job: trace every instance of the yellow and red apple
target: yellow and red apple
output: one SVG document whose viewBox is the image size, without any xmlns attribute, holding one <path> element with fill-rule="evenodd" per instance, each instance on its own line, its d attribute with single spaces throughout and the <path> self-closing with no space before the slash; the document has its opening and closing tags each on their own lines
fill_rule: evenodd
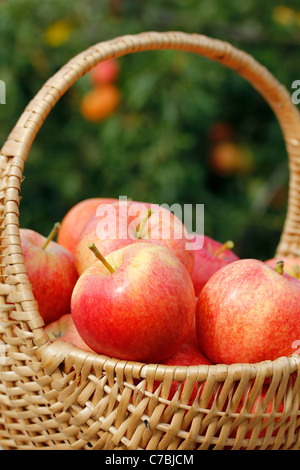
<svg viewBox="0 0 300 470">
<path fill-rule="evenodd" d="M 206 365 L 210 366 L 212 363 L 204 354 L 199 348 L 197 343 L 195 326 L 195 322 L 194 322 L 186 341 L 179 350 L 175 352 L 172 356 L 160 362 L 160 364 L 174 366 L 185 366 L 183 367 Z M 178 389 L 179 383 L 175 381 L 172 381 L 168 397 L 169 401 L 173 398 Z M 198 392 L 199 384 L 195 382 L 195 384 L 189 398 L 188 404 L 191 405 L 197 396 Z M 184 387 L 185 381 L 184 381 L 181 387 L 181 393 Z M 158 381 L 155 385 L 155 389 L 159 385 Z M 201 390 L 204 388 L 201 386 Z"/>
<path fill-rule="evenodd" d="M 70 343 L 79 348 L 88 351 L 92 352 L 91 348 L 88 347 L 82 339 L 77 330 L 72 319 L 72 315 L 69 313 L 63 315 L 57 320 L 48 324 L 45 328 L 45 330 L 52 341 L 59 339 L 66 342 Z"/>
<path fill-rule="evenodd" d="M 195 248 L 194 251 L 194 267 L 191 275 L 195 290 L 195 294 L 197 297 L 208 280 L 217 270 L 230 263 L 239 259 L 239 258 L 232 250 L 234 244 L 230 241 L 226 242 L 223 244 L 205 235 L 196 234 L 192 240 Z"/>
<path fill-rule="evenodd" d="M 129 201 L 119 201 L 112 204 L 99 206 L 97 213 L 88 223 L 80 235 L 75 252 L 75 263 L 79 276 L 88 267 L 95 262 L 95 258 L 88 248 L 90 243 L 94 242 L 104 257 L 111 252 L 134 243 L 145 242 L 160 245 L 168 249 L 177 256 L 191 274 L 194 263 L 194 252 L 189 243 L 190 237 L 183 223 L 170 211 L 160 205 L 141 202 Z"/>
<path fill-rule="evenodd" d="M 294 353 L 293 343 L 300 339 L 300 281 L 285 273 L 282 267 L 282 263 L 278 263 L 275 270 L 259 260 L 249 259 L 236 261 L 220 269 L 211 277 L 203 288 L 198 298 L 196 312 L 196 328 L 199 347 L 210 360 L 215 363 L 253 363 L 265 360 L 274 360 L 281 356 L 288 356 Z"/>
<path fill-rule="evenodd" d="M 95 123 L 103 120 L 111 116 L 117 109 L 120 103 L 121 99 L 121 94 L 119 88 L 115 84 L 111 83 L 104 83 L 100 86 L 94 87 L 94 88 L 86 92 L 83 96 L 80 103 L 80 111 L 82 115 L 87 121 Z"/>
<path fill-rule="evenodd" d="M 97 353 L 128 360 L 154 363 L 172 355 L 183 345 L 189 334 L 194 318 L 196 305 L 193 285 L 188 271 L 177 257 L 164 247 L 151 243 L 136 243 L 113 252 L 97 261 L 84 271 L 77 282 L 72 295 L 71 312 L 75 326 L 86 344 Z M 93 244 L 93 251 L 100 255 Z"/>
<path fill-rule="evenodd" d="M 118 201 L 117 199 L 111 198 L 90 198 L 81 201 L 72 207 L 63 218 L 57 238 L 57 242 L 73 254 L 74 254 L 78 239 L 82 231 L 91 218 L 95 215 L 100 204 L 107 204 Z"/>
</svg>

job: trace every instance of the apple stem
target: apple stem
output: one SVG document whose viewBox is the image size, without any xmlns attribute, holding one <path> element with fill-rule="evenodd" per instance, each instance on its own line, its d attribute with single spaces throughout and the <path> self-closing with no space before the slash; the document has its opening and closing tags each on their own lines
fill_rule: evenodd
<svg viewBox="0 0 300 470">
<path fill-rule="evenodd" d="M 275 269 L 275 270 L 278 274 L 283 275 L 284 271 L 284 262 L 283 260 L 279 260 L 276 262 Z"/>
<path fill-rule="evenodd" d="M 88 246 L 88 247 L 95 255 L 104 265 L 111 273 L 114 273 L 115 271 L 113 268 L 107 261 L 97 248 L 94 243 L 93 243 Z"/>
<path fill-rule="evenodd" d="M 151 209 L 148 209 L 146 214 L 141 221 L 137 230 L 137 238 L 140 239 L 141 239 L 141 235 L 145 225 L 147 221 L 152 213 Z"/>
<path fill-rule="evenodd" d="M 45 250 L 48 245 L 53 239 L 58 232 L 60 228 L 61 224 L 58 222 L 56 223 L 55 223 L 53 228 L 47 238 L 45 242 L 42 247 L 43 250 Z"/>
<path fill-rule="evenodd" d="M 233 241 L 229 240 L 223 244 L 214 254 L 217 257 L 223 252 L 228 249 L 232 249 L 234 248 L 234 244 Z"/>
</svg>

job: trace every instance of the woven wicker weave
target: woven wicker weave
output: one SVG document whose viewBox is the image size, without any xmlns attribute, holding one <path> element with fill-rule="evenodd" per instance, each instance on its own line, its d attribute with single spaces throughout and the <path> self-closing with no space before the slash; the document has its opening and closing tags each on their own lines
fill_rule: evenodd
<svg viewBox="0 0 300 470">
<path fill-rule="evenodd" d="M 290 185 L 286 220 L 276 255 L 300 255 L 300 118 L 289 94 L 266 69 L 247 54 L 224 42 L 197 35 L 174 32 L 148 32 L 135 35 L 121 37 L 95 45 L 72 59 L 48 80 L 24 111 L 2 148 L 0 158 L 1 184 L 1 226 L 0 247 L 1 251 L 0 316 L 0 445 L 5 449 L 147 449 L 151 450 L 178 449 L 300 449 L 300 356 L 285 357 L 256 364 L 245 364 L 180 367 L 143 364 L 116 360 L 83 351 L 61 341 L 51 342 L 43 327 L 43 323 L 25 270 L 19 236 L 19 196 L 24 164 L 33 141 L 48 114 L 59 99 L 76 80 L 101 61 L 130 53 L 155 49 L 177 49 L 202 55 L 229 67 L 245 78 L 265 99 L 278 119 L 286 145 L 290 168 Z M 169 391 L 173 381 L 178 382 L 178 390 L 170 400 Z"/>
</svg>

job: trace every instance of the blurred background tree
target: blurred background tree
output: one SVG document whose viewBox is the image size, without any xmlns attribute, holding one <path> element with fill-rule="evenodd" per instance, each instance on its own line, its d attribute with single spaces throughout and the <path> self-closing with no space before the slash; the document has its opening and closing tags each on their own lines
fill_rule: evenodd
<svg viewBox="0 0 300 470">
<path fill-rule="evenodd" d="M 288 184 L 288 167 L 285 146 L 277 121 L 266 103 L 249 84 L 230 70 L 198 56 L 177 51 L 151 51 L 122 57 L 118 60 L 120 72 L 115 85 L 121 98 L 117 106 L 106 118 L 91 123 L 82 113 L 82 100 L 93 88 L 89 74 L 83 77 L 64 95 L 46 120 L 33 145 L 26 163 L 21 191 L 20 225 L 47 234 L 55 221 L 60 220 L 71 206 L 86 198 L 126 195 L 131 199 L 158 203 L 205 204 L 205 233 L 220 241 L 234 240 L 237 254 L 243 257 L 267 258 L 272 256 L 278 242 L 285 216 Z M 27 104 L 50 77 L 73 56 L 95 43 L 121 35 L 153 30 L 159 31 L 176 30 L 204 34 L 227 41 L 251 54 L 268 68 L 289 91 L 294 80 L 299 79 L 300 7 L 298 1 L 278 1 L 233 0 L 226 2 L 219 0 L 160 1 L 156 0 L 65 1 L 12 0 L 1 1 L 0 30 L 0 79 L 6 83 L 6 105 L 0 105 L 0 135 L 2 144 Z"/>
</svg>

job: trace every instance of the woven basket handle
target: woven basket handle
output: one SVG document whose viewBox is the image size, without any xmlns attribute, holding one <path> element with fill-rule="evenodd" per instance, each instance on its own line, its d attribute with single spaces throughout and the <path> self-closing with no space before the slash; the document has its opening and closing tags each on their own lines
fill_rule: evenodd
<svg viewBox="0 0 300 470">
<path fill-rule="evenodd" d="M 290 182 L 287 214 L 281 238 L 276 255 L 280 256 L 291 255 L 298 255 L 300 250 L 300 116 L 297 109 L 293 104 L 289 93 L 273 76 L 267 69 L 258 63 L 246 53 L 225 42 L 196 34 L 188 34 L 180 32 L 148 32 L 135 35 L 129 35 L 120 37 L 94 45 L 73 58 L 48 80 L 34 98 L 28 105 L 19 119 L 2 148 L 0 156 L 0 169 L 2 176 L 2 190 L 4 235 L 7 247 L 19 244 L 19 195 L 24 163 L 36 135 L 50 111 L 65 92 L 71 87 L 73 83 L 98 63 L 105 60 L 122 56 L 129 53 L 149 50 L 170 49 L 186 51 L 204 56 L 232 69 L 245 78 L 265 99 L 273 110 L 279 122 L 285 142 L 289 159 L 290 175 Z M 23 273 L 23 283 L 26 272 L 23 264 L 22 257 L 18 256 L 15 262 L 10 256 L 10 263 L 6 270 L 6 276 L 10 276 L 17 271 Z M 14 254 L 13 246 L 10 248 L 9 255 Z M 13 280 L 16 285 L 20 281 Z"/>
</svg>

